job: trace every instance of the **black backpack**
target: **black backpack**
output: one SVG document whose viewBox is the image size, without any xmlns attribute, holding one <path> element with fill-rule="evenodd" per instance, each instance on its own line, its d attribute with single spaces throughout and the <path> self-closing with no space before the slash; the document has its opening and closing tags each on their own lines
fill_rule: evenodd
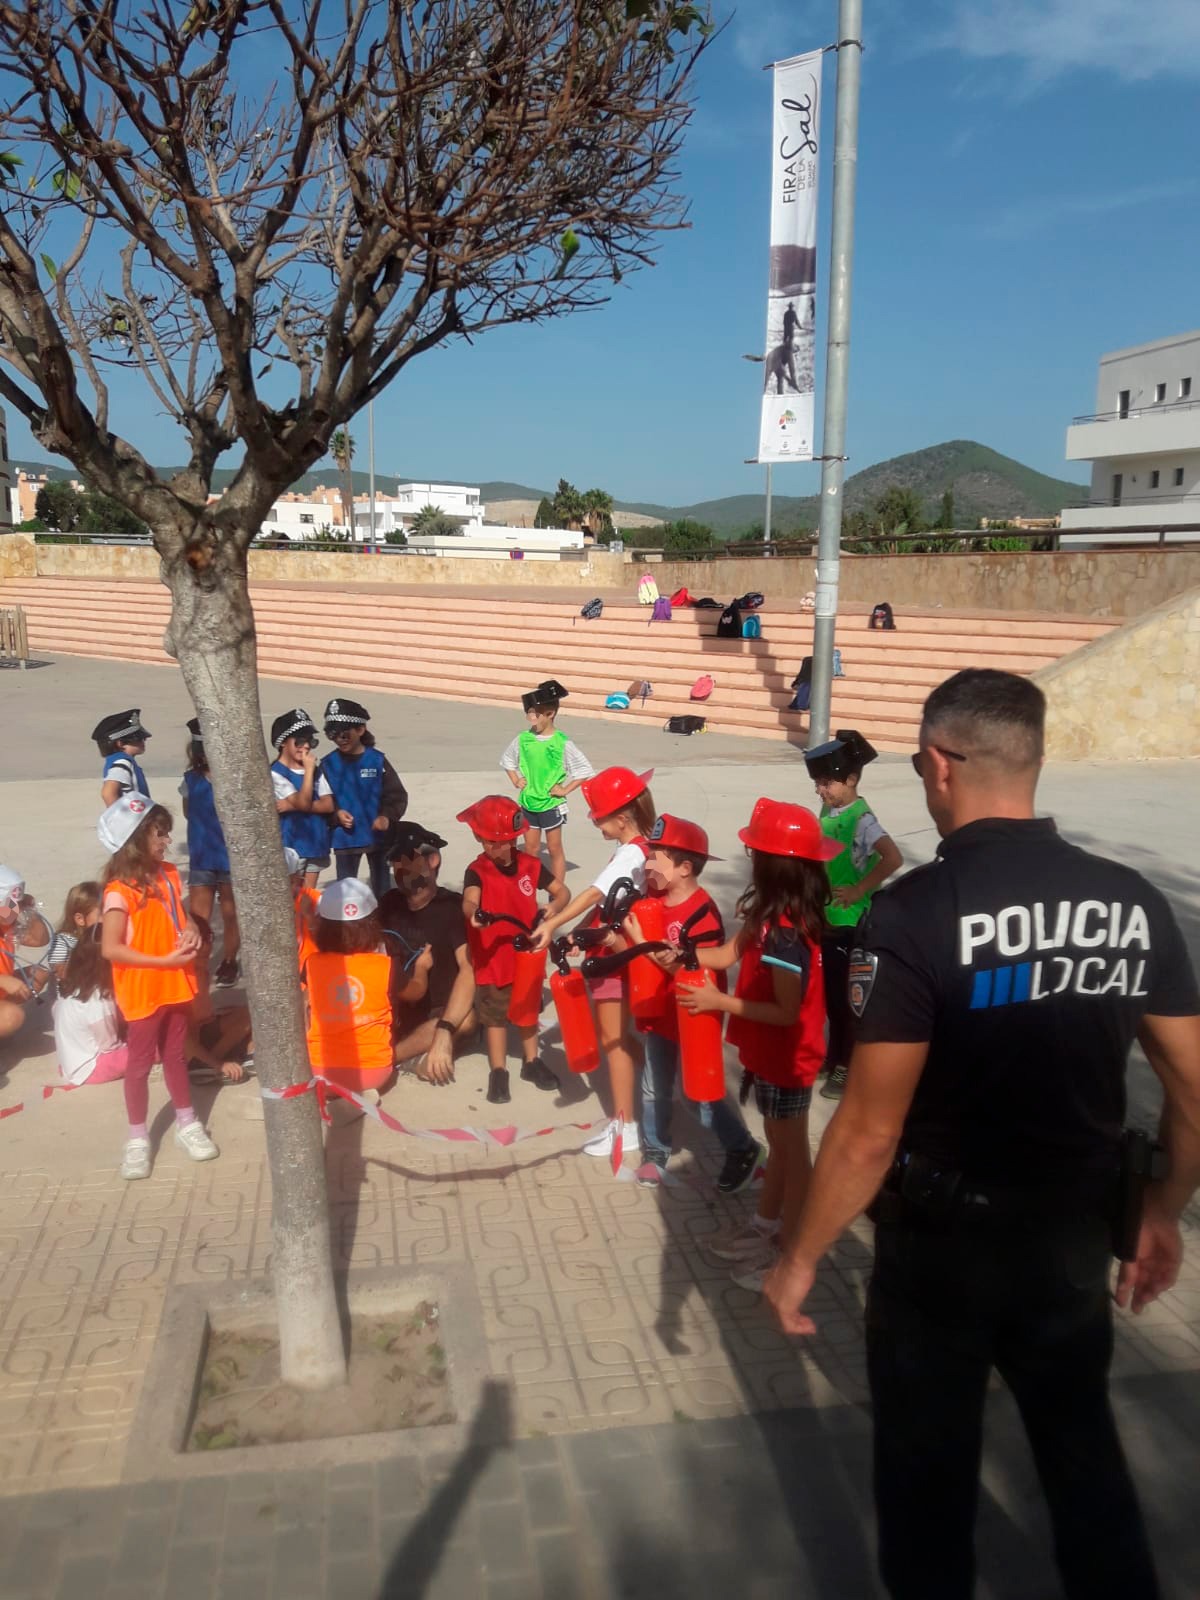
<svg viewBox="0 0 1200 1600">
<path fill-rule="evenodd" d="M 809 654 L 803 658 L 800 669 L 791 685 L 794 692 L 793 698 L 787 709 L 791 711 L 810 710 L 811 692 L 812 658 Z"/>
<path fill-rule="evenodd" d="M 681 734 L 687 736 L 706 731 L 706 718 L 695 715 L 676 715 L 669 718 L 665 726 L 665 731 L 675 734 Z"/>
<path fill-rule="evenodd" d="M 719 610 L 723 609 L 720 602 L 712 597 L 704 597 L 693 602 L 693 609 L 699 609 L 706 610 L 715 609 Z"/>
<path fill-rule="evenodd" d="M 761 608 L 765 602 L 765 597 L 761 592 L 751 591 L 742 596 L 735 602 L 740 609 L 753 611 Z"/>
<path fill-rule="evenodd" d="M 880 602 L 873 607 L 868 625 L 870 630 L 880 629 L 886 631 L 896 631 L 892 607 L 888 602 Z"/>
<path fill-rule="evenodd" d="M 742 622 L 739 605 L 735 600 L 725 607 L 720 616 L 716 630 L 716 638 L 741 638 Z"/>
</svg>

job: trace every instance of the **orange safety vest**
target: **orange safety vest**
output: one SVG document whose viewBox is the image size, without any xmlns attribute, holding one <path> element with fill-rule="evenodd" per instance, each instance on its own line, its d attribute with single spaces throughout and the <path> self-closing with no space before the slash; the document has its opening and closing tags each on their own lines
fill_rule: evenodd
<svg viewBox="0 0 1200 1600">
<path fill-rule="evenodd" d="M 144 955 L 164 955 L 174 951 L 187 922 L 178 870 L 172 864 L 162 864 L 157 879 L 145 888 L 125 881 L 113 881 L 105 885 L 104 894 L 116 893 L 125 906 L 129 922 L 123 942 Z M 152 968 L 125 966 L 114 962 L 112 968 L 114 996 L 121 1014 L 128 1023 L 148 1018 L 164 1006 L 191 1002 L 198 989 L 192 965 L 176 968 Z"/>
<path fill-rule="evenodd" d="M 15 969 L 15 923 L 0 930 L 0 976 L 11 976 Z"/>
<path fill-rule="evenodd" d="M 310 1016 L 307 1040 L 312 1072 L 343 1081 L 351 1088 L 361 1075 L 391 1068 L 393 1061 L 391 1034 L 392 1011 L 389 996 L 391 957 L 377 952 L 346 954 L 318 951 L 307 959 L 307 980 Z"/>
<path fill-rule="evenodd" d="M 303 981 L 305 967 L 310 958 L 317 953 L 317 947 L 311 929 L 311 919 L 315 916 L 319 895 L 316 889 L 303 886 L 294 897 L 295 923 L 299 964 Z"/>
</svg>

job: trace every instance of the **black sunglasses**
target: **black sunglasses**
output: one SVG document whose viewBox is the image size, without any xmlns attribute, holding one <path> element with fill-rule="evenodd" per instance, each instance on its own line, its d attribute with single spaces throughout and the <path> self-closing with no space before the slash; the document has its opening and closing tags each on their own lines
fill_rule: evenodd
<svg viewBox="0 0 1200 1600">
<path fill-rule="evenodd" d="M 926 749 L 932 749 L 948 759 L 960 762 L 967 762 L 968 756 L 939 745 L 931 745 L 912 754 L 911 761 L 914 772 L 923 778 L 922 761 Z"/>
</svg>

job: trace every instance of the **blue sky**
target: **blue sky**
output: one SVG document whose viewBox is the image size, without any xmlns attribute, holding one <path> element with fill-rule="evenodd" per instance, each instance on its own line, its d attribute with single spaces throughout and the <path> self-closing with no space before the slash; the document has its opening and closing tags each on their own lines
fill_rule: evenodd
<svg viewBox="0 0 1200 1600">
<path fill-rule="evenodd" d="M 1092 410 L 1099 353 L 1199 326 L 1200 183 L 1195 158 L 1200 59 L 1200 3 L 1182 0 L 867 0 L 847 470 L 949 438 L 975 438 L 1053 475 L 1083 477 L 1063 461 L 1064 430 L 1072 415 Z M 759 489 L 762 471 L 741 464 L 756 449 L 759 371 L 738 358 L 763 346 L 771 98 L 762 63 L 832 41 L 836 32 L 837 0 L 744 0 L 699 70 L 697 112 L 683 164 L 682 187 L 692 198 L 691 231 L 664 237 L 658 268 L 632 276 L 605 309 L 538 329 L 501 330 L 420 358 L 376 406 L 377 468 L 421 478 L 507 479 L 546 486 L 562 475 L 625 499 L 677 504 Z M 826 57 L 821 282 L 825 291 L 835 60 Z M 132 439 L 160 464 L 181 458 L 171 427 L 148 410 Z M 819 468 L 793 465 L 776 472 L 777 493 L 815 491 Z M 41 456 L 9 407 L 12 454 Z M 365 466 L 365 417 L 353 426 Z"/>
</svg>

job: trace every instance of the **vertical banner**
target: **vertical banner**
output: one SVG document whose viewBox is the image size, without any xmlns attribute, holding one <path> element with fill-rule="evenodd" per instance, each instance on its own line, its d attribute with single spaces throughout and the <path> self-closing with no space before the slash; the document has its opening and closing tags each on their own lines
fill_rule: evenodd
<svg viewBox="0 0 1200 1600">
<path fill-rule="evenodd" d="M 774 103 L 769 280 L 764 384 L 758 456 L 760 462 L 800 461 L 813 459 L 814 410 L 816 246 L 820 92 L 823 50 L 775 63 L 773 70 Z"/>
</svg>

